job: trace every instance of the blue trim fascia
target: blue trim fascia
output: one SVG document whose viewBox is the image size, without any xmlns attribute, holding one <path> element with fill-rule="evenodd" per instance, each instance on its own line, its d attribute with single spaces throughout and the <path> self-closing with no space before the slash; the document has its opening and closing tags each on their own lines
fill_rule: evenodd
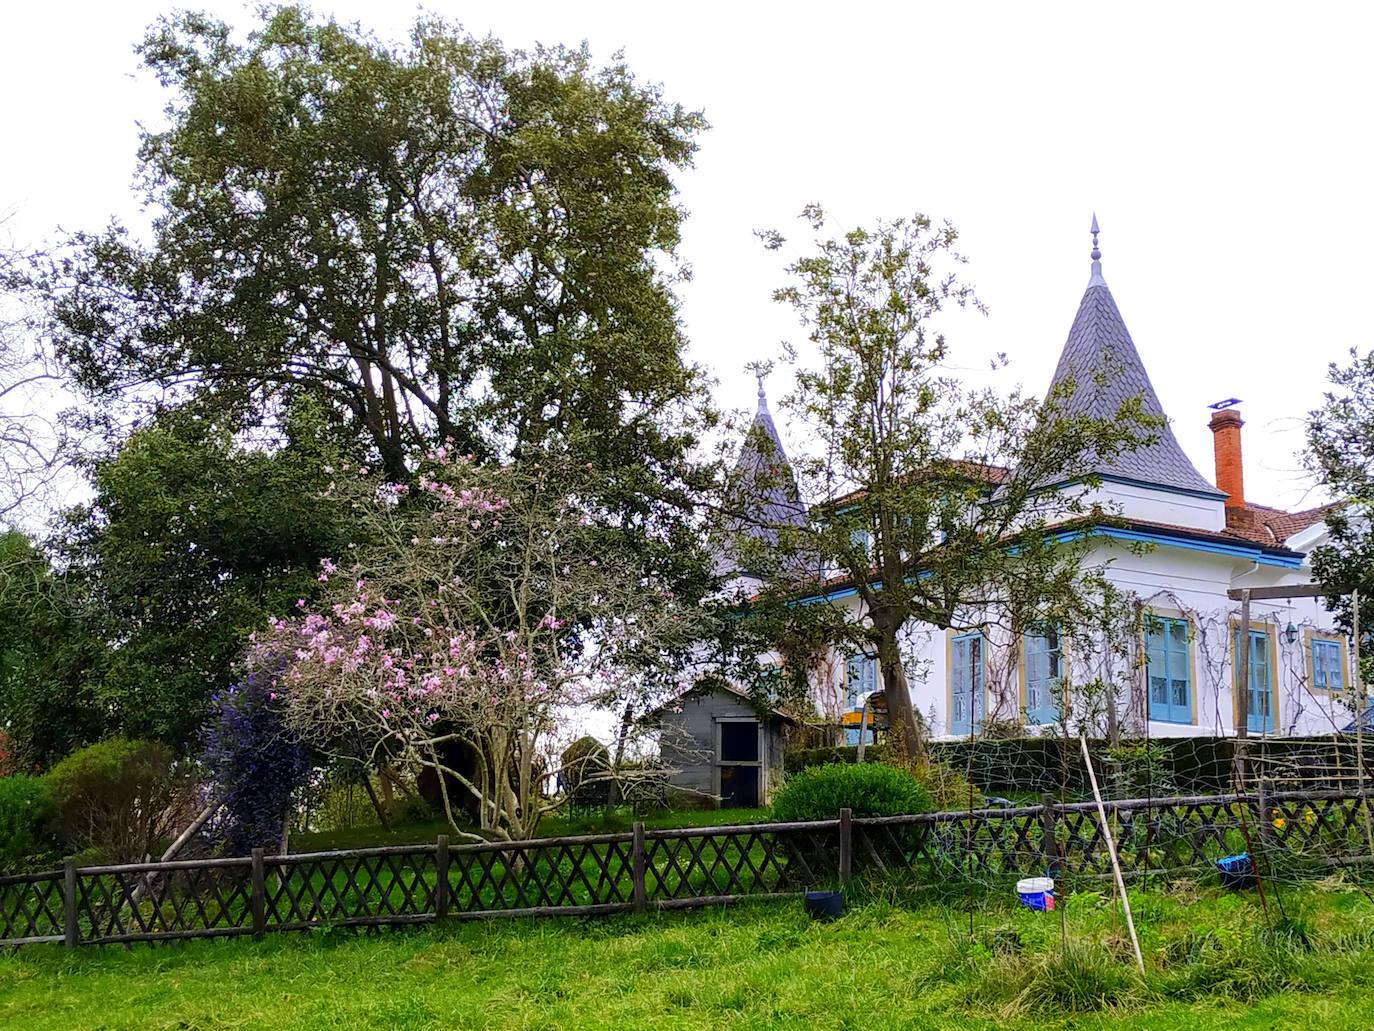
<svg viewBox="0 0 1374 1031">
<path fill-rule="evenodd" d="M 1295 553 L 1277 554 L 1258 545 L 1204 540 L 1158 531 L 1147 531 L 1114 527 L 1094 527 L 1090 529 L 1060 532 L 1053 536 L 1056 541 L 1062 543 L 1084 536 L 1101 536 L 1135 542 L 1159 544 L 1182 549 L 1241 558 L 1280 568 L 1295 569 L 1302 567 L 1303 556 Z"/>
<path fill-rule="evenodd" d="M 836 601 L 858 595 L 858 588 L 848 587 L 835 591 L 809 596 L 799 599 L 794 604 L 803 605 L 829 601 Z M 881 587 L 878 583 L 873 587 Z"/>
<path fill-rule="evenodd" d="M 1264 565 L 1288 569 L 1300 569 L 1304 558 L 1301 554 L 1289 552 L 1277 553 L 1254 544 L 1197 539 L 1182 533 L 1172 534 L 1162 531 L 1146 531 L 1121 527 L 1096 527 L 1057 532 L 1050 535 L 1056 543 L 1065 543 L 1086 536 L 1098 536 L 1142 543 L 1159 544 L 1182 549 L 1246 559 Z M 826 601 L 838 601 L 857 595 L 859 591 L 853 586 L 800 598 L 795 604 L 809 604 Z M 875 589 L 881 589 L 881 581 L 875 581 L 870 585 Z M 927 571 L 919 576 L 930 576 Z"/>
</svg>

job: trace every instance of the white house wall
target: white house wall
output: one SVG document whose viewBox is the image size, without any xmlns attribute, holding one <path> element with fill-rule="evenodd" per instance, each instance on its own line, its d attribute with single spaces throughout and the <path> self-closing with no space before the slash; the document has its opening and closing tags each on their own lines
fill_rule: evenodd
<svg viewBox="0 0 1374 1031">
<path fill-rule="evenodd" d="M 1224 502 L 1219 499 L 1205 498 L 1112 481 L 1104 481 L 1100 487 L 1084 492 L 1084 500 L 1088 505 L 1097 504 L 1105 511 L 1130 519 L 1212 531 L 1222 530 L 1225 526 Z"/>
<path fill-rule="evenodd" d="M 1160 615 L 1182 615 L 1190 621 L 1191 679 L 1195 717 L 1189 724 L 1149 720 L 1148 733 L 1154 737 L 1234 734 L 1232 624 L 1239 619 L 1239 603 L 1228 600 L 1228 589 L 1310 583 L 1310 570 L 1258 565 L 1251 560 L 1163 544 L 1136 555 L 1124 544 L 1106 539 L 1088 554 L 1087 564 L 1104 568 L 1107 579 Z M 1275 664 L 1271 675 L 1278 688 L 1274 734 L 1328 734 L 1350 723 L 1352 711 L 1343 697 L 1310 689 L 1310 634 L 1332 631 L 1334 620 L 1319 599 L 1297 599 L 1290 602 L 1253 601 L 1251 605 L 1252 625 L 1269 633 Z M 913 705 L 926 719 L 934 736 L 949 739 L 949 633 L 918 623 L 907 628 L 904 640 Z M 987 646 L 988 682 L 1020 686 L 1015 644 L 992 629 Z M 1070 688 L 1102 674 L 1104 655 L 1075 655 L 1070 643 L 1065 656 Z M 843 657 L 835 654 L 818 676 L 829 683 L 830 697 L 842 696 Z M 1127 668 L 1114 671 L 1134 684 L 1137 706 L 1144 693 L 1144 670 Z M 857 618 L 862 606 L 858 596 L 831 601 Z M 1129 716 L 1130 696 L 1118 700 L 1118 711 Z M 1283 632 L 1292 623 L 1297 640 L 1288 643 Z"/>
</svg>

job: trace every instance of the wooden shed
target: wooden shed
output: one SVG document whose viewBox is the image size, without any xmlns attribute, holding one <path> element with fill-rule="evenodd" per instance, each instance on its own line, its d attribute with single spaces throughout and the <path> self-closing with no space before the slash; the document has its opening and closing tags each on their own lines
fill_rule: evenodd
<svg viewBox="0 0 1374 1031">
<path fill-rule="evenodd" d="M 744 691 L 718 681 L 696 687 L 651 713 L 649 719 L 660 731 L 660 759 L 674 771 L 668 780 L 688 798 L 727 807 L 753 807 L 766 804 L 782 779 L 786 731 L 798 722 L 782 710 L 761 706 Z"/>
</svg>

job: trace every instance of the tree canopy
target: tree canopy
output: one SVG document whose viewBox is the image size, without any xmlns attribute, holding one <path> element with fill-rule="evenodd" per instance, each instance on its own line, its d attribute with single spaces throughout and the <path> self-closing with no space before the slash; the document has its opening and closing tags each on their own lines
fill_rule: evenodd
<svg viewBox="0 0 1374 1031">
<path fill-rule="evenodd" d="M 422 19 L 401 46 L 288 6 L 269 10 L 245 41 L 206 15 L 180 15 L 158 23 L 139 51 L 169 93 L 165 127 L 142 134 L 139 182 L 155 223 L 146 243 L 119 225 L 77 239 L 48 277 L 59 349 L 83 388 L 104 401 L 212 404 L 242 425 L 271 424 L 302 393 L 321 399 L 342 418 L 393 482 L 406 480 L 410 462 L 436 443 L 452 440 L 462 453 L 497 456 L 552 439 L 575 443 L 606 469 L 653 470 L 670 483 L 686 443 L 671 418 L 697 399 L 698 373 L 684 362 L 673 288 L 682 211 L 675 205 L 672 172 L 689 164 L 703 120 L 637 80 L 623 63 L 597 68 L 584 48 L 511 51 L 435 19 Z"/>
<path fill-rule="evenodd" d="M 66 515 L 55 540 L 72 630 L 94 657 L 47 672 L 54 691 L 85 692 L 92 726 L 189 748 L 202 730 L 211 696 L 231 683 L 248 634 L 315 594 L 320 557 L 343 555 L 358 533 L 349 511 L 324 500 L 334 470 L 347 462 L 404 485 L 437 447 L 497 468 L 536 455 L 598 469 L 596 509 L 607 513 L 605 541 L 693 598 L 711 583 L 691 512 L 706 474 L 691 457 L 708 412 L 701 373 L 686 360 L 673 287 L 688 272 L 676 256 L 682 218 L 672 176 L 690 164 L 704 120 L 638 80 L 620 60 L 599 67 L 584 47 L 516 51 L 427 16 L 398 44 L 292 6 L 264 9 L 248 34 L 202 14 L 177 14 L 153 25 L 138 51 L 167 94 L 164 120 L 141 131 L 137 188 L 152 219 L 148 233 L 118 225 L 74 236 L 23 281 L 45 307 L 54 348 L 87 400 L 85 415 L 105 432 L 104 458 L 90 465 L 93 499 Z"/>
<path fill-rule="evenodd" d="M 61 620 L 76 652 L 65 660 L 60 652 L 40 667 L 50 692 L 84 698 L 82 717 L 66 705 L 51 709 L 45 720 L 76 723 L 72 732 L 86 738 L 112 733 L 161 740 L 180 752 L 194 751 L 214 694 L 228 688 L 249 634 L 316 592 L 320 557 L 340 552 L 351 538 L 350 515 L 322 499 L 338 452 L 306 412 L 288 421 L 285 444 L 270 451 L 235 440 L 223 427 L 182 413 L 168 412 L 132 434 L 121 449 L 92 469 L 92 501 L 68 512 L 55 542 L 60 568 Z"/>
</svg>

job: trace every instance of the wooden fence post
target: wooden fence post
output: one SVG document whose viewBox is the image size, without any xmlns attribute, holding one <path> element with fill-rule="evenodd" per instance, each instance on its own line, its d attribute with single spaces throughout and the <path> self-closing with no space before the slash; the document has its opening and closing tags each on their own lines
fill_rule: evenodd
<svg viewBox="0 0 1374 1031">
<path fill-rule="evenodd" d="M 266 925 L 264 853 L 263 848 L 254 848 L 252 852 L 250 909 L 253 935 L 260 936 L 265 933 Z"/>
<path fill-rule="evenodd" d="M 849 880 L 852 872 L 852 808 L 840 808 L 839 813 L 839 840 L 838 869 L 839 880 L 842 886 Z"/>
<path fill-rule="evenodd" d="M 1275 829 L 1273 825 L 1269 797 L 1269 782 L 1267 777 L 1258 777 L 1257 782 L 1257 801 L 1260 845 L 1263 851 L 1267 853 L 1275 846 Z"/>
<path fill-rule="evenodd" d="M 632 860 L 633 897 L 634 912 L 643 913 L 647 908 L 645 829 L 643 821 L 635 821 L 633 825 Z"/>
<path fill-rule="evenodd" d="M 1042 793 L 1041 828 L 1042 832 L 1041 853 L 1047 876 L 1058 879 L 1061 871 L 1061 860 L 1057 835 L 1058 816 L 1055 797 L 1050 793 Z"/>
<path fill-rule="evenodd" d="M 437 839 L 436 854 L 436 871 L 435 910 L 436 920 L 443 920 L 448 916 L 449 902 L 449 884 L 448 880 L 449 862 L 449 836 L 440 834 Z"/>
<path fill-rule="evenodd" d="M 79 942 L 79 927 L 77 917 L 77 871 L 74 857 L 67 857 L 64 868 L 64 943 L 67 948 L 75 948 Z"/>
</svg>

